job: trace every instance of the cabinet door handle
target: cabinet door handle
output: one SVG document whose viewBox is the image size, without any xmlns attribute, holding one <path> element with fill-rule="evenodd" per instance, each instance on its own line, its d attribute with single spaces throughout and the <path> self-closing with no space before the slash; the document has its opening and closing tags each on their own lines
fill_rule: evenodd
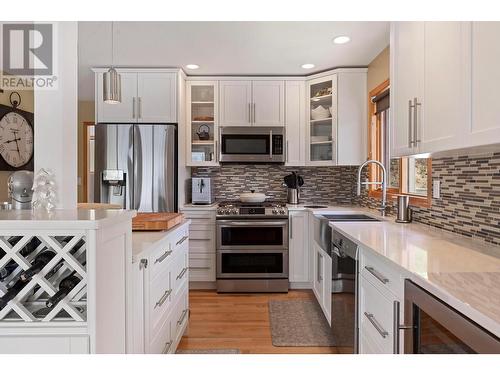
<svg viewBox="0 0 500 375">
<path fill-rule="evenodd" d="M 248 121 L 251 125 L 252 120 L 251 122 L 251 105 L 252 104 L 248 103 Z"/>
<path fill-rule="evenodd" d="M 412 109 L 413 107 L 412 102 L 410 99 L 408 102 L 408 146 L 410 149 L 413 145 L 414 144 L 412 136 L 413 136 L 412 119 Z"/>
<path fill-rule="evenodd" d="M 286 155 L 285 159 L 287 163 L 289 162 L 288 157 L 289 159 L 288 152 L 289 142 L 287 139 L 286 144 L 285 155 Z"/>
<path fill-rule="evenodd" d="M 188 269 L 189 268 L 185 267 L 176 278 L 176 280 L 182 279 L 185 273 L 186 273 Z"/>
<path fill-rule="evenodd" d="M 218 162 L 219 160 L 218 145 L 218 144 L 217 140 L 214 141 L 215 147 L 215 162 Z"/>
<path fill-rule="evenodd" d="M 168 289 L 170 290 L 166 290 L 162 296 L 156 303 L 154 309 L 158 308 L 156 307 L 161 307 L 172 292 L 172 289 Z"/>
<path fill-rule="evenodd" d="M 256 106 L 254 102 L 252 105 L 253 106 L 253 110 L 252 123 L 255 124 L 256 118 L 256 109 L 255 111 Z"/>
<path fill-rule="evenodd" d="M 164 252 L 160 257 L 156 259 L 154 263 L 159 263 L 163 262 L 166 258 L 172 254 L 172 251 L 170 250 L 168 250 Z"/>
<path fill-rule="evenodd" d="M 400 353 L 399 349 L 400 345 L 400 330 L 406 330 L 413 329 L 412 325 L 399 325 L 400 317 L 400 302 L 396 300 L 393 303 L 393 354 L 398 354 Z"/>
<path fill-rule="evenodd" d="M 291 216 L 289 220 L 290 230 L 290 239 L 293 239 L 293 219 Z"/>
<path fill-rule="evenodd" d="M 183 236 L 176 244 L 176 246 L 181 244 L 188 239 L 188 236 Z"/>
<path fill-rule="evenodd" d="M 418 102 L 416 96 L 414 99 L 414 103 L 413 107 L 414 111 L 413 123 L 414 121 L 413 128 L 414 136 L 413 141 L 415 146 L 417 146 L 417 145 L 420 141 L 418 138 L 418 106 L 420 106 L 422 104 Z"/>
<path fill-rule="evenodd" d="M 385 284 L 389 283 L 390 280 L 383 275 L 372 267 L 368 266 L 365 266 L 365 269 L 369 272 L 382 283 Z"/>
<path fill-rule="evenodd" d="M 164 348 L 163 352 L 164 354 L 168 353 L 170 349 L 173 342 L 173 340 L 172 340 L 168 342 L 167 342 Z"/>
<path fill-rule="evenodd" d="M 189 310 L 187 309 L 185 309 L 185 311 L 184 309 L 180 318 L 177 322 L 177 325 L 182 325 L 183 322 Z"/>
<path fill-rule="evenodd" d="M 269 145 L 270 149 L 269 147 L 269 156 L 271 160 L 273 157 L 273 134 L 272 129 L 269 134 L 270 134 L 269 137 L 270 144 Z"/>
<path fill-rule="evenodd" d="M 133 106 L 132 104 L 133 110 L 133 116 L 132 116 L 134 120 L 136 117 L 136 97 L 133 97 L 133 104 L 132 102 Z"/>
<path fill-rule="evenodd" d="M 366 312 L 364 312 L 364 314 L 370 322 L 383 338 L 385 338 L 388 336 L 388 332 L 384 329 L 381 326 L 375 318 L 373 314 Z"/>
<path fill-rule="evenodd" d="M 140 97 L 138 97 L 138 117 L 139 119 L 142 118 L 142 98 Z"/>
</svg>

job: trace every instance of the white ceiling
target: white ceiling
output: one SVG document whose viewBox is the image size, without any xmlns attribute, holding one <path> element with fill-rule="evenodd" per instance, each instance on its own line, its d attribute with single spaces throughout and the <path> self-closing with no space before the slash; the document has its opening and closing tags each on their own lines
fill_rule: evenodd
<svg viewBox="0 0 500 375">
<path fill-rule="evenodd" d="M 336 67 L 355 66 L 367 66 L 377 54 L 389 44 L 389 22 L 115 22 L 114 27 L 114 66 L 167 67 L 183 67 L 187 64 L 198 64 L 201 68 L 195 71 L 186 70 L 187 75 L 306 75 Z M 90 69 L 95 66 L 107 66 L 111 64 L 111 22 L 79 22 L 79 100 L 93 100 L 94 90 L 93 74 Z M 343 45 L 336 45 L 332 43 L 333 36 L 346 35 L 351 36 L 351 42 Z M 305 63 L 314 63 L 315 69 L 305 70 L 300 67 Z"/>
</svg>

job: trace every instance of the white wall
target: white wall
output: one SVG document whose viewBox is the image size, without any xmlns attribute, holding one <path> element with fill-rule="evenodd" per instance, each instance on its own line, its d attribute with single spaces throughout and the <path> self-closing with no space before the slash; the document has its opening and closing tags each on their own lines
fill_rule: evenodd
<svg viewBox="0 0 500 375">
<path fill-rule="evenodd" d="M 56 22 L 55 33 L 56 53 L 55 59 L 57 66 L 58 86 L 57 90 L 35 90 L 34 107 L 34 114 L 36 127 L 34 145 L 35 173 L 41 168 L 51 168 L 55 173 L 58 192 L 58 208 L 76 208 L 77 198 L 77 125 L 78 121 L 77 108 L 77 90 L 78 68 L 77 49 L 78 33 L 77 22 Z"/>
</svg>

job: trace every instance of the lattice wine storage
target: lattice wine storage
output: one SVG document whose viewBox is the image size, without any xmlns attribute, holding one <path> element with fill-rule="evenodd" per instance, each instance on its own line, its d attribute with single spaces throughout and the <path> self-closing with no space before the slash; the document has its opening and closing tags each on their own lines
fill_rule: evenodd
<svg viewBox="0 0 500 375">
<path fill-rule="evenodd" d="M 0 234 L 0 326 L 5 323 L 26 323 L 35 322 L 56 324 L 60 322 L 66 324 L 70 322 L 87 322 L 87 261 L 86 240 L 84 231 L 69 235 L 51 234 L 20 235 L 8 235 Z"/>
</svg>

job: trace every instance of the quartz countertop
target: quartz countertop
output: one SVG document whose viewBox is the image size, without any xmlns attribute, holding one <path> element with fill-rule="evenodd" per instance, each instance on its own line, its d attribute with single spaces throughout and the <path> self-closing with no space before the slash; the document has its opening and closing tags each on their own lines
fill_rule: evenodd
<svg viewBox="0 0 500 375">
<path fill-rule="evenodd" d="M 48 213 L 43 210 L 4 210 L 0 211 L 0 230 L 11 229 L 94 229 L 115 224 L 122 221 L 130 220 L 137 215 L 135 210 L 101 209 L 96 210 L 92 209 L 56 209 Z"/>
<path fill-rule="evenodd" d="M 500 337 L 500 248 L 419 224 L 397 224 L 391 218 L 378 222 L 335 222 L 329 224 L 362 247 L 386 258 L 399 267 L 404 275 L 491 332 Z"/>
<path fill-rule="evenodd" d="M 136 231 L 132 232 L 132 254 L 133 262 L 135 262 L 140 258 L 149 256 L 149 251 L 154 248 L 157 243 L 165 238 L 177 230 L 182 226 L 191 222 L 191 220 L 183 220 L 182 222 L 172 228 L 168 230 L 162 231 Z"/>
</svg>

